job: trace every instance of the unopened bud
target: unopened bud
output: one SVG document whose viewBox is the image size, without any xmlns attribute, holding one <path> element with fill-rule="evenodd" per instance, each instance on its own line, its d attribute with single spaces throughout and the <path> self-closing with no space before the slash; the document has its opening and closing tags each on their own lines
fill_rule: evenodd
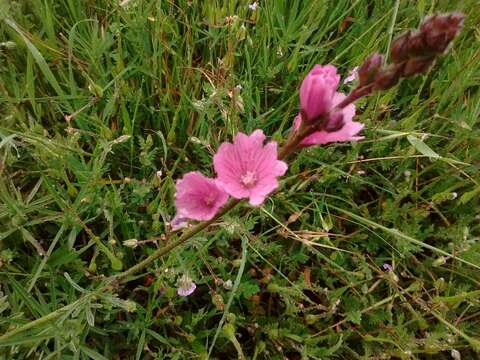
<svg viewBox="0 0 480 360">
<path fill-rule="evenodd" d="M 394 63 L 400 63 L 408 59 L 409 55 L 409 43 L 411 31 L 407 31 L 395 39 L 392 43 L 391 52 L 390 51 L 391 58 Z"/>
<path fill-rule="evenodd" d="M 378 53 L 374 53 L 369 57 L 363 63 L 358 70 L 359 86 L 363 86 L 371 84 L 374 80 L 382 65 L 384 59 L 383 55 Z"/>
<path fill-rule="evenodd" d="M 427 58 L 433 58 L 432 63 L 435 57 L 445 52 L 451 42 L 459 32 L 462 26 L 464 18 L 463 14 L 456 12 L 455 13 L 440 15 L 434 15 L 426 18 L 422 23 L 419 30 L 413 32 L 410 30 L 399 36 L 392 42 L 391 55 L 392 61 L 396 64 L 402 63 L 416 57 Z M 426 68 L 430 67 L 430 64 L 424 67 Z M 411 74 L 416 74 L 416 71 Z"/>
<path fill-rule="evenodd" d="M 129 239 L 124 241 L 123 240 L 123 245 L 127 247 L 134 248 L 136 248 L 138 245 L 138 240 L 136 239 Z"/>
<path fill-rule="evenodd" d="M 442 256 L 438 258 L 433 261 L 432 266 L 437 267 L 445 264 L 447 260 L 444 256 Z"/>
<path fill-rule="evenodd" d="M 434 15 L 426 18 L 420 26 L 420 31 L 425 34 L 425 42 L 431 51 L 439 54 L 443 53 L 447 48 L 450 43 L 460 31 L 464 20 L 464 14 L 457 12 L 440 15 Z"/>
<path fill-rule="evenodd" d="M 130 139 L 131 136 L 129 135 L 123 135 L 119 137 L 112 142 L 116 144 L 124 142 Z"/>
<path fill-rule="evenodd" d="M 435 61 L 435 57 L 417 57 L 411 59 L 407 61 L 404 68 L 403 69 L 402 75 L 403 77 L 407 77 L 418 74 L 425 73 Z"/>
<path fill-rule="evenodd" d="M 307 123 L 311 123 L 315 122 L 330 111 L 332 107 L 332 99 L 337 89 L 340 78 L 334 65 L 327 65 L 323 66 L 319 65 L 315 65 L 311 71 L 307 75 L 302 82 L 300 89 L 300 104 L 302 119 L 303 122 Z"/>
<path fill-rule="evenodd" d="M 375 78 L 375 90 L 386 90 L 392 87 L 398 83 L 402 72 L 401 71 L 403 66 L 399 65 L 391 65 L 387 67 L 380 70 Z"/>
<path fill-rule="evenodd" d="M 452 359 L 455 360 L 461 360 L 461 354 L 458 350 L 454 349 L 452 349 L 450 354 L 451 354 Z"/>
</svg>

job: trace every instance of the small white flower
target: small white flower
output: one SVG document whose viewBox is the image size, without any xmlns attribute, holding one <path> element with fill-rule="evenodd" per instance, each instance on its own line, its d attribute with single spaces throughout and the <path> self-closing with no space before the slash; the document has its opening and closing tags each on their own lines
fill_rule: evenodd
<svg viewBox="0 0 480 360">
<path fill-rule="evenodd" d="M 258 3 L 256 1 L 253 3 L 248 5 L 248 8 L 253 11 L 256 11 L 258 6 Z"/>
<path fill-rule="evenodd" d="M 456 192 L 452 192 L 451 195 L 451 199 L 453 200 L 457 198 L 458 197 L 458 193 Z"/>
<path fill-rule="evenodd" d="M 451 350 L 451 355 L 454 360 L 461 360 L 461 355 L 459 351 L 455 349 Z"/>
<path fill-rule="evenodd" d="M 233 284 L 231 280 L 230 279 L 226 281 L 223 284 L 224 288 L 228 290 L 231 290 L 233 286 Z"/>
<path fill-rule="evenodd" d="M 163 174 L 164 173 L 160 170 L 159 169 L 156 173 L 157 178 L 160 179 L 161 179 L 161 178 Z"/>
</svg>

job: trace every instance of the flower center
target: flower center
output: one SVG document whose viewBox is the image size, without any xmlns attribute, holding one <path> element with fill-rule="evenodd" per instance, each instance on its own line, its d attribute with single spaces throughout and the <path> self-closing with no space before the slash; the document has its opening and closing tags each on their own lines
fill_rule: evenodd
<svg viewBox="0 0 480 360">
<path fill-rule="evenodd" d="M 206 196 L 205 195 L 204 201 L 205 205 L 209 207 L 214 203 L 215 199 L 216 198 L 212 195 L 210 194 Z"/>
<path fill-rule="evenodd" d="M 241 177 L 241 182 L 244 186 L 248 188 L 252 187 L 256 183 L 257 179 L 256 174 L 255 172 L 248 171 L 243 175 Z"/>
</svg>

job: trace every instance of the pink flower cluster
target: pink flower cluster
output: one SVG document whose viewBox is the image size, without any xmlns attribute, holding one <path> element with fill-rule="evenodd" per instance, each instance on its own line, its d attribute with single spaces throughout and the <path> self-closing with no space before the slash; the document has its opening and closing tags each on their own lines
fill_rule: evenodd
<svg viewBox="0 0 480 360">
<path fill-rule="evenodd" d="M 295 130 L 299 129 L 302 121 L 311 124 L 321 120 L 324 121 L 322 129 L 311 134 L 302 140 L 301 144 L 306 146 L 324 144 L 335 142 L 358 140 L 364 138 L 357 135 L 363 127 L 363 124 L 352 121 L 355 114 L 355 104 L 350 104 L 342 109 L 335 111 L 335 107 L 346 98 L 345 94 L 337 91 L 340 78 L 334 65 L 315 65 L 303 81 L 300 88 L 300 97 L 301 113 L 295 118 L 294 125 Z M 328 114 L 328 120 L 321 119 Z"/>
<path fill-rule="evenodd" d="M 219 148 L 213 159 L 216 178 L 209 178 L 196 171 L 187 173 L 176 184 L 175 204 L 178 212 L 170 225 L 174 230 L 188 225 L 189 220 L 207 221 L 212 219 L 225 204 L 230 196 L 237 199 L 249 199 L 250 205 L 257 206 L 262 204 L 267 196 L 278 187 L 278 177 L 284 175 L 288 164 L 278 159 L 276 142 L 272 141 L 264 144 L 266 138 L 262 130 L 255 130 L 251 135 L 239 133 L 233 138 L 233 143 L 225 142 Z M 340 109 L 336 108 L 347 96 L 337 91 L 340 78 L 334 65 L 316 65 L 302 82 L 300 89 L 300 98 L 301 112 L 295 119 L 293 127 L 297 132 L 303 121 L 309 126 L 321 121 L 321 128 L 302 139 L 301 145 L 307 146 L 342 141 L 358 140 L 363 137 L 357 136 L 364 125 L 353 121 L 355 106 L 350 104 Z"/>
<path fill-rule="evenodd" d="M 250 203 L 255 206 L 261 205 L 267 196 L 278 187 L 277 177 L 284 175 L 287 169 L 287 164 L 277 159 L 277 143 L 272 141 L 264 145 L 265 136 L 262 130 L 255 130 L 250 136 L 239 132 L 234 138 L 233 143 L 226 142 L 222 144 L 213 158 L 214 168 L 217 175 L 215 179 L 209 178 L 196 171 L 185 174 L 182 179 L 178 180 L 176 186 L 175 202 L 177 213 L 171 224 L 174 229 L 185 225 L 185 220 L 211 220 L 219 210 L 227 201 L 230 196 L 239 199 L 248 198 Z"/>
</svg>

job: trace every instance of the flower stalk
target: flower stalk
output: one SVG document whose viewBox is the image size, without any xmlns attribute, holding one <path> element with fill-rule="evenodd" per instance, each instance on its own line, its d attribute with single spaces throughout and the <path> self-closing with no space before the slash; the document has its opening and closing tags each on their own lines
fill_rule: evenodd
<svg viewBox="0 0 480 360">
<path fill-rule="evenodd" d="M 283 146 L 278 151 L 276 160 L 281 161 L 304 146 L 329 142 L 357 140 L 356 134 L 363 126 L 351 121 L 353 115 L 344 113 L 355 101 L 376 91 L 389 89 L 398 83 L 400 79 L 423 73 L 429 69 L 438 57 L 446 51 L 460 30 L 464 19 L 464 14 L 456 13 L 437 15 L 426 18 L 417 31 L 408 31 L 397 38 L 392 44 L 391 54 L 392 64 L 384 64 L 382 54 L 372 54 L 358 69 L 359 83 L 347 96 L 338 97 L 336 90 L 339 79 L 333 66 L 315 67 L 302 84 L 300 91 L 302 107 L 297 128 L 293 127 Z M 103 292 L 113 290 L 120 284 L 129 281 L 131 276 L 139 272 L 158 259 L 183 244 L 214 223 L 238 205 L 242 199 L 232 198 L 218 211 L 212 216 L 203 214 L 208 220 L 203 221 L 186 230 L 175 240 L 158 249 L 146 258 L 128 269 L 105 279 L 97 289 L 81 296 L 77 301 L 0 336 L 0 343 L 18 334 L 55 319 Z M 341 134 L 333 140 L 325 140 L 325 134 L 342 131 L 348 125 L 355 133 Z M 318 135 L 311 143 L 303 143 L 307 137 L 313 136 Z M 218 202 L 208 202 L 207 206 L 223 202 L 220 193 Z M 334 95 L 340 100 L 335 103 Z M 194 209 L 190 209 L 190 219 Z M 129 245 L 136 245 L 137 241 L 133 242 Z M 214 186 L 208 181 L 208 186 Z M 174 235 L 176 231 L 169 234 Z"/>
<path fill-rule="evenodd" d="M 290 131 L 288 138 L 278 152 L 278 160 L 284 160 L 301 148 L 304 139 L 318 131 L 322 130 L 332 115 L 341 111 L 362 97 L 371 95 L 374 91 L 385 90 L 390 88 L 397 84 L 402 77 L 410 77 L 424 72 L 433 64 L 437 57 L 445 52 L 462 27 L 464 15 L 457 12 L 447 14 L 430 16 L 423 21 L 418 31 L 408 31 L 393 41 L 391 52 L 392 64 L 384 65 L 384 55 L 375 53 L 368 57 L 358 70 L 359 84 L 342 100 L 328 110 L 326 103 L 314 104 L 311 95 L 312 88 L 319 86 L 320 91 L 324 96 L 333 93 L 332 86 L 336 87 L 338 80 L 329 65 L 326 75 L 317 76 L 320 68 L 316 68 L 308 75 L 314 79 L 308 83 L 302 83 L 301 94 L 306 93 L 301 105 L 314 110 L 307 114 L 303 108 L 300 115 L 304 120 L 308 116 L 308 121 L 302 121 L 298 129 Z M 241 203 L 239 199 L 232 199 L 210 220 L 201 222 L 183 233 L 177 240 L 157 250 L 147 258 L 122 273 L 113 276 L 106 280 L 123 282 L 131 275 L 143 269 L 151 263 L 185 242 L 206 228 Z M 312 116 L 318 116 L 317 121 L 312 121 Z"/>
</svg>

